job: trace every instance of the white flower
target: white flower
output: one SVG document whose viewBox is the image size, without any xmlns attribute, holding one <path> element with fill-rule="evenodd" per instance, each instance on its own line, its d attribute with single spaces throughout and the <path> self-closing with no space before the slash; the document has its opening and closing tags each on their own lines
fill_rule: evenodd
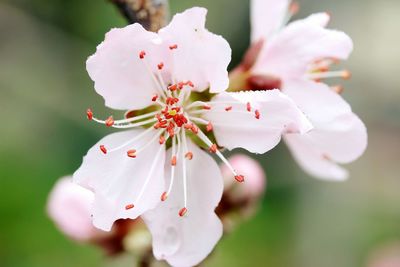
<svg viewBox="0 0 400 267">
<path fill-rule="evenodd" d="M 142 215 L 153 236 L 153 252 L 158 259 L 164 259 L 174 266 L 187 266 L 196 265 L 208 255 L 222 234 L 222 226 L 214 211 L 221 198 L 223 187 L 223 180 L 217 164 L 212 157 L 195 144 L 200 143 L 227 164 L 236 180 L 243 181 L 244 177 L 235 171 L 218 149 L 217 144 L 208 137 L 213 132 L 219 145 L 230 149 L 241 147 L 257 153 L 263 153 L 273 148 L 279 141 L 283 132 L 307 132 L 310 128 L 310 124 L 303 114 L 291 100 L 277 90 L 265 92 L 225 93 L 229 82 L 227 68 L 231 58 L 231 50 L 228 43 L 220 36 L 210 33 L 205 27 L 206 10 L 202 8 L 192 8 L 180 14 L 175 15 L 170 24 L 156 33 L 148 32 L 137 23 L 124 28 L 111 30 L 92 56 L 87 60 L 87 69 L 98 93 L 104 97 L 107 107 L 131 111 L 146 108 L 139 115 L 116 121 L 111 117 L 104 121 L 94 118 L 92 111 L 88 109 L 88 118 L 115 128 L 134 129 L 109 135 L 89 150 L 81 166 L 74 175 L 74 180 L 95 192 L 93 216 L 95 226 L 108 231 L 117 218 L 135 218 Z M 210 93 L 217 93 L 212 100 L 196 99 L 198 92 L 205 92 L 208 88 Z"/>
</svg>

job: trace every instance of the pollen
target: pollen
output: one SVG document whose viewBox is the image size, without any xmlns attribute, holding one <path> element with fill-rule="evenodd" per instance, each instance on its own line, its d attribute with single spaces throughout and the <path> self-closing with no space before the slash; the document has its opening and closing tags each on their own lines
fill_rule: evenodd
<svg viewBox="0 0 400 267">
<path fill-rule="evenodd" d="M 105 146 L 104 145 L 100 145 L 100 149 L 102 153 L 103 151 L 103 154 L 107 154 L 107 150 Z"/>
<path fill-rule="evenodd" d="M 171 110 L 168 112 L 170 116 L 175 116 L 177 113 L 177 111 L 175 110 Z"/>
<path fill-rule="evenodd" d="M 180 209 L 178 214 L 179 214 L 180 217 L 183 217 L 187 212 L 187 208 L 183 207 L 185 208 Z"/>
<path fill-rule="evenodd" d="M 86 112 L 87 118 L 89 121 L 93 119 L 93 113 L 91 109 L 89 107 Z"/>
<path fill-rule="evenodd" d="M 131 158 L 136 158 L 137 157 L 136 152 L 136 150 L 134 149 L 130 149 L 132 150 L 127 151 L 127 156 Z"/>
<path fill-rule="evenodd" d="M 159 70 L 162 70 L 164 66 L 164 63 L 162 62 L 160 62 L 157 66 Z"/>
<path fill-rule="evenodd" d="M 154 95 L 151 100 L 154 102 L 158 99 L 158 95 Z"/>
<path fill-rule="evenodd" d="M 111 116 L 106 119 L 105 124 L 107 127 L 110 127 L 114 125 L 114 120 L 112 116 Z"/>
<path fill-rule="evenodd" d="M 161 196 L 161 201 L 165 201 L 168 197 L 168 196 L 167 192 L 163 192 L 163 194 Z"/>
<path fill-rule="evenodd" d="M 246 108 L 248 112 L 251 112 L 251 105 L 249 101 L 246 105 Z"/>
<path fill-rule="evenodd" d="M 129 210 L 134 208 L 135 207 L 134 204 L 129 204 L 125 206 L 125 210 Z"/>
<path fill-rule="evenodd" d="M 168 89 L 171 91 L 176 91 L 178 87 L 176 84 L 171 84 L 173 85 L 168 86 Z"/>
<path fill-rule="evenodd" d="M 244 182 L 244 176 L 242 175 L 236 175 L 235 177 L 236 181 L 240 183 Z"/>
<path fill-rule="evenodd" d="M 255 110 L 255 117 L 256 119 L 260 119 L 260 114 L 259 110 Z"/>
</svg>

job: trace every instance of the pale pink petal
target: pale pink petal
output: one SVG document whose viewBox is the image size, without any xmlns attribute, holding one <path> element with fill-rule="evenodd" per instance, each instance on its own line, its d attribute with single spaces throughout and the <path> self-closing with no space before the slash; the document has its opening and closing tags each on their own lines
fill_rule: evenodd
<svg viewBox="0 0 400 267">
<path fill-rule="evenodd" d="M 284 95 L 278 90 L 271 90 L 267 91 L 251 91 L 235 93 L 222 93 L 214 97 L 211 110 L 205 113 L 204 118 L 212 123 L 218 144 L 225 147 L 230 150 L 239 147 L 244 148 L 254 153 L 264 153 L 276 146 L 279 142 L 283 133 L 288 132 L 299 132 L 303 133 L 309 131 L 312 127 L 308 120 L 291 99 Z M 251 111 L 247 111 L 247 103 L 251 104 Z M 226 107 L 233 107 L 229 112 L 225 110 Z M 256 112 L 259 112 L 259 119 L 256 118 Z M 219 102 L 223 104 L 216 104 Z"/>
<path fill-rule="evenodd" d="M 146 211 L 153 208 L 158 204 L 160 195 L 164 189 L 164 175 L 165 147 L 159 145 L 158 139 L 149 143 L 156 132 L 151 132 L 138 140 L 132 140 L 146 130 L 132 130 L 130 131 L 120 132 L 109 135 L 104 138 L 93 147 L 84 158 L 82 165 L 74 174 L 74 181 L 90 189 L 95 193 L 95 197 L 93 215 L 93 222 L 96 227 L 106 231 L 110 230 L 113 223 L 116 219 L 129 218 L 134 219 Z M 103 145 L 109 150 L 122 145 L 130 140 L 134 141 L 122 149 L 104 154 L 100 151 L 99 146 Z M 127 156 L 127 151 L 131 149 L 139 149 L 145 145 L 149 145 L 144 150 L 137 154 L 137 158 L 131 158 Z M 127 210 L 124 208 L 129 204 L 135 204 L 134 208 Z M 138 198 L 143 188 L 145 189 L 139 201 Z"/>
<path fill-rule="evenodd" d="M 326 84 L 314 82 L 315 81 L 300 79 L 292 79 L 290 80 L 286 80 L 283 85 L 282 92 L 290 97 L 296 104 L 307 116 L 311 120 L 313 124 L 319 123 L 330 122 L 342 115 L 345 114 L 351 113 L 351 107 L 341 96 L 329 88 Z"/>
<path fill-rule="evenodd" d="M 167 43 L 171 45 L 177 45 L 177 49 L 172 50 L 174 61 L 173 71 L 174 77 L 177 81 L 182 81 L 191 80 L 195 86 L 195 90 L 200 91 L 210 88 L 210 92 L 214 93 L 223 91 L 228 88 L 229 82 L 227 68 L 231 59 L 231 50 L 229 45 L 224 38 L 208 31 L 205 27 L 205 23 L 207 10 L 203 8 L 195 7 L 174 16 L 170 24 L 159 31 L 161 38 Z"/>
<path fill-rule="evenodd" d="M 262 49 L 252 71 L 256 74 L 263 74 L 276 75 L 284 80 L 293 77 L 303 77 L 306 73 L 310 64 L 317 60 L 325 58 L 347 59 L 353 48 L 352 40 L 345 33 L 334 30 L 328 30 L 320 26 L 307 21 L 297 21 L 290 24 L 279 33 L 272 38 Z"/>
<path fill-rule="evenodd" d="M 194 266 L 200 263 L 211 251 L 222 235 L 222 225 L 214 211 L 221 198 L 223 189 L 222 177 L 218 166 L 212 157 L 189 141 L 188 148 L 193 153 L 193 157 L 192 161 L 186 160 L 187 166 L 187 180 L 188 196 L 187 213 L 183 218 L 177 214 L 184 204 L 183 195 L 183 182 L 182 159 L 178 158 L 175 180 L 170 196 L 155 209 L 146 213 L 142 216 L 150 230 L 153 237 L 153 250 L 154 254 L 157 259 L 165 259 L 171 265 L 177 267 Z M 166 184 L 169 184 L 171 167 L 169 163 L 166 166 Z"/>
<path fill-rule="evenodd" d="M 47 206 L 47 211 L 50 217 L 62 232 L 71 238 L 80 241 L 88 241 L 97 237 L 106 235 L 105 233 L 95 228 L 92 223 L 91 210 L 94 199 L 94 194 L 90 191 L 72 182 L 72 177 L 63 177 L 55 184 L 49 196 Z"/>
<path fill-rule="evenodd" d="M 251 41 L 255 42 L 261 39 L 265 39 L 267 40 L 282 27 L 284 26 L 285 20 L 288 15 L 288 10 L 291 0 L 252 0 L 251 3 Z"/>
<path fill-rule="evenodd" d="M 348 173 L 346 170 L 339 166 L 334 162 L 323 156 L 323 152 L 319 148 L 314 142 L 312 138 L 308 134 L 303 135 L 295 134 L 287 134 L 284 138 L 289 148 L 300 167 L 305 171 L 311 175 L 321 179 L 333 180 L 340 181 L 347 179 Z"/>
<path fill-rule="evenodd" d="M 149 65 L 155 69 L 158 63 L 157 60 L 165 57 L 160 55 L 162 48 L 166 51 L 161 44 L 157 34 L 147 31 L 139 24 L 135 24 L 120 28 L 116 28 L 107 33 L 105 39 L 97 48 L 96 53 L 89 57 L 87 61 L 87 70 L 91 78 L 95 83 L 95 90 L 105 99 L 105 103 L 108 107 L 116 109 L 140 109 L 152 104 L 151 99 L 153 95 L 157 92 L 157 87 L 151 75 L 144 63 L 139 57 L 141 51 L 146 51 L 146 59 Z"/>
</svg>

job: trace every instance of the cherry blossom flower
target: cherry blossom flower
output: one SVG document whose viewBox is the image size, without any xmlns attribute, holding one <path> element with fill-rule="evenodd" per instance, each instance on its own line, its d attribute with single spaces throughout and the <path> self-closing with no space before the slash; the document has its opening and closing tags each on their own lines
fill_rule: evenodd
<svg viewBox="0 0 400 267">
<path fill-rule="evenodd" d="M 330 66 L 340 60 L 347 59 L 353 48 L 352 40 L 343 32 L 325 29 L 331 17 L 326 13 L 318 13 L 301 20 L 294 21 L 285 26 L 293 14 L 297 12 L 298 6 L 289 0 L 251 0 L 252 45 L 242 65 L 236 70 L 248 76 L 247 83 L 252 90 L 278 88 L 293 100 L 312 122 L 314 129 L 306 134 L 288 133 L 284 138 L 294 157 L 303 169 L 310 174 L 323 179 L 343 180 L 348 176 L 347 171 L 338 165 L 351 162 L 358 158 L 365 150 L 367 143 L 367 135 L 365 126 L 359 118 L 352 112 L 351 108 L 338 93 L 342 90 L 340 86 L 331 87 L 318 81 L 325 78 L 336 77 L 349 78 L 349 71 L 329 71 Z"/>
<path fill-rule="evenodd" d="M 221 198 L 223 187 L 223 180 L 217 164 L 202 148 L 217 156 L 226 164 L 237 181 L 242 182 L 246 178 L 232 167 L 220 151 L 220 145 L 230 149 L 241 147 L 256 153 L 263 153 L 273 148 L 280 140 L 282 134 L 286 132 L 308 132 L 312 126 L 291 99 L 277 90 L 269 91 L 230 93 L 225 92 L 229 83 L 227 68 L 231 58 L 231 48 L 223 38 L 208 31 L 205 27 L 206 10 L 202 8 L 193 8 L 174 16 L 170 24 L 156 33 L 146 31 L 141 25 L 135 24 L 110 31 L 87 62 L 87 70 L 95 85 L 95 89 L 105 100 L 107 106 L 114 109 L 127 111 L 125 119 L 115 120 L 111 116 L 105 120 L 97 119 L 90 108 L 87 112 L 88 119 L 110 127 L 129 130 L 108 135 L 97 143 L 84 158 L 82 165 L 74 174 L 74 181 L 94 191 L 93 224 L 100 229 L 109 230 L 116 219 L 123 218 L 136 218 L 142 215 L 153 236 L 153 251 L 157 259 L 165 259 L 173 266 L 195 266 L 208 255 L 222 234 L 222 225 L 214 211 Z"/>
</svg>

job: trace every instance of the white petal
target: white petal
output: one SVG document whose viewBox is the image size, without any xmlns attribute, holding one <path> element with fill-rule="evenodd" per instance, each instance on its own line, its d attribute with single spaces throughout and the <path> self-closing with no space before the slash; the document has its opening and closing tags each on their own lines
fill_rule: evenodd
<svg viewBox="0 0 400 267">
<path fill-rule="evenodd" d="M 291 0 L 251 0 L 251 28 L 252 26 L 251 35 L 251 39 L 253 43 L 261 39 L 265 39 L 268 40 L 272 34 L 276 33 L 280 28 L 284 26 L 286 16 L 288 15 L 288 10 Z"/>
<path fill-rule="evenodd" d="M 133 130 L 131 131 L 121 132 L 108 135 L 92 148 L 84 158 L 82 165 L 74 174 L 74 181 L 90 189 L 95 193 L 95 197 L 93 215 L 94 224 L 96 227 L 106 231 L 110 230 L 114 221 L 121 218 L 129 218 L 134 219 L 146 211 L 153 208 L 158 204 L 160 195 L 164 189 L 164 175 L 165 147 L 159 145 L 158 139 L 149 144 L 150 139 L 154 136 L 155 132 L 151 132 L 138 140 L 132 140 L 145 130 Z M 122 149 L 112 152 L 108 152 L 105 156 L 99 149 L 99 145 L 105 145 L 109 150 L 114 147 L 118 147 L 130 140 L 134 141 Z M 148 147 L 138 154 L 136 158 L 128 158 L 127 151 L 131 149 L 137 149 L 141 147 L 148 143 Z M 145 185 L 145 190 L 140 200 L 136 202 L 138 196 Z M 135 204 L 134 208 L 128 210 L 124 209 L 127 204 Z"/>
<path fill-rule="evenodd" d="M 303 169 L 305 171 L 311 175 L 321 179 L 341 181 L 347 179 L 348 175 L 347 171 L 339 166 L 334 162 L 323 156 L 323 154 L 318 145 L 314 143 L 312 138 L 309 135 L 289 134 L 284 138 L 289 148 L 297 162 Z"/>
<path fill-rule="evenodd" d="M 166 201 L 161 203 L 156 209 L 148 212 L 142 216 L 150 230 L 153 237 L 153 251 L 156 258 L 167 260 L 169 264 L 176 267 L 193 266 L 201 262 L 211 251 L 222 235 L 222 225 L 214 211 L 221 198 L 223 189 L 223 183 L 221 173 L 214 159 L 191 142 L 188 142 L 188 148 L 193 154 L 193 159 L 190 161 L 186 160 L 187 165 L 188 211 L 184 217 L 179 217 L 178 212 L 183 206 L 183 184 L 182 159 L 177 162 L 175 181 L 172 192 Z M 170 178 L 170 164 L 166 164 L 166 184 L 169 184 Z M 167 153 L 170 157 L 171 152 Z"/>
<path fill-rule="evenodd" d="M 303 79 L 294 79 L 285 81 L 282 90 L 282 92 L 289 96 L 296 104 L 307 116 L 311 120 L 313 124 L 327 122 L 331 122 L 336 118 L 344 114 L 347 114 L 351 112 L 351 108 L 347 102 L 338 94 L 332 90 L 325 84 Z"/>
<path fill-rule="evenodd" d="M 250 91 L 235 93 L 221 93 L 214 98 L 212 102 L 232 102 L 235 104 L 221 104 L 217 105 L 213 104 L 211 110 L 205 113 L 204 117 L 212 123 L 218 144 L 230 149 L 241 147 L 255 153 L 264 153 L 276 146 L 279 142 L 283 133 L 288 132 L 299 132 L 303 133 L 309 131 L 312 127 L 304 115 L 298 108 L 293 101 L 278 90 L 271 90 L 267 91 L 258 91 L 254 92 Z M 249 113 L 246 109 L 246 103 L 251 103 L 252 111 Z M 255 114 L 255 110 L 260 111 L 260 119 L 256 119 Z M 232 106 L 232 110 L 224 111 L 226 106 Z"/>
<path fill-rule="evenodd" d="M 87 70 L 91 78 L 95 83 L 95 88 L 97 92 L 104 97 L 106 105 L 111 108 L 118 109 L 140 109 L 152 104 L 151 98 L 157 91 L 156 85 L 144 63 L 138 56 L 141 51 L 146 51 L 146 58 L 151 66 L 156 67 L 161 57 L 160 55 L 162 47 L 157 34 L 147 31 L 139 24 L 135 24 L 120 28 L 116 28 L 107 33 L 104 41 L 97 47 L 97 51 L 87 61 Z"/>
<path fill-rule="evenodd" d="M 310 64 L 315 61 L 324 58 L 328 58 L 347 59 L 353 48 L 352 40 L 343 32 L 332 30 L 328 30 L 315 23 L 310 23 L 311 20 L 295 21 L 290 24 L 268 42 L 264 46 L 260 52 L 258 59 L 252 71 L 257 74 L 266 74 L 275 75 L 284 79 L 304 76 Z"/>
<path fill-rule="evenodd" d="M 229 45 L 225 39 L 208 31 L 205 27 L 207 9 L 196 7 L 186 10 L 185 12 L 175 15 L 169 25 L 158 32 L 165 42 L 178 45 L 178 48 L 172 51 L 174 58 L 174 75 L 176 80 L 181 81 L 191 80 L 198 91 L 202 91 L 210 87 L 210 91 L 214 93 L 223 91 L 228 88 L 229 82 L 227 68 L 231 59 L 231 50 Z"/>
</svg>

